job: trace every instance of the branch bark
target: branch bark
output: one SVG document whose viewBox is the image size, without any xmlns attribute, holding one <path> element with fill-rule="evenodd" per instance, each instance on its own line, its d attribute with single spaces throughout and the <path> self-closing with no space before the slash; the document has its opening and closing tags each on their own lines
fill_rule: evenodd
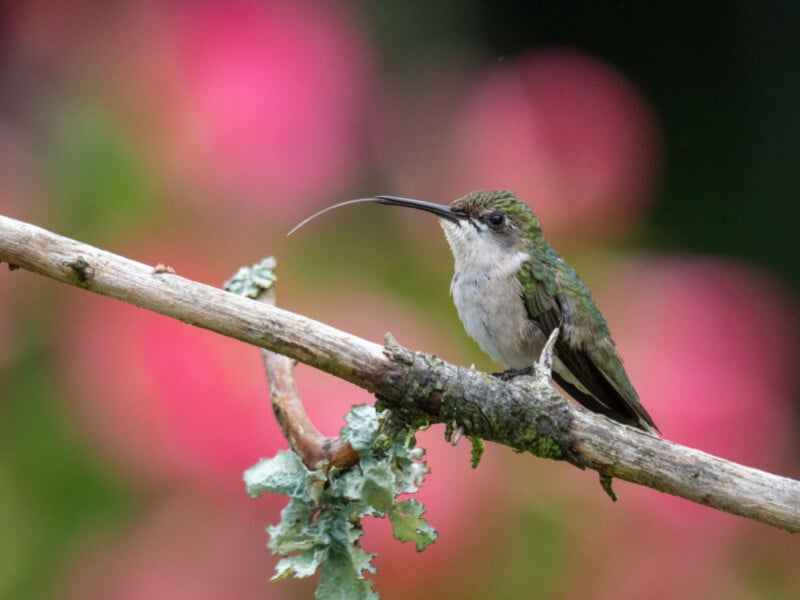
<svg viewBox="0 0 800 600">
<path fill-rule="evenodd" d="M 337 437 L 328 437 L 321 433 L 312 422 L 305 409 L 297 387 L 294 375 L 295 360 L 267 349 L 259 348 L 269 383 L 270 398 L 274 414 L 284 436 L 292 449 L 310 470 L 316 469 L 321 461 L 326 461 L 330 466 L 341 468 L 349 467 L 357 463 L 360 457 L 350 444 Z M 257 300 L 269 306 L 274 306 L 276 301 L 275 289 L 272 287 L 258 295 Z M 269 261 L 269 269 L 274 271 L 275 265 L 274 259 L 270 258 L 261 263 Z"/>
<path fill-rule="evenodd" d="M 351 382 L 376 394 L 384 405 L 412 420 L 459 425 L 465 433 L 540 456 L 566 460 L 580 467 L 593 469 L 604 475 L 633 482 L 793 532 L 800 532 L 800 482 L 747 467 L 653 436 L 586 411 L 565 400 L 551 385 L 533 377 L 523 377 L 507 383 L 473 370 L 448 364 L 432 356 L 403 349 L 389 337 L 384 347 L 288 311 L 249 300 L 176 275 L 161 265 L 149 266 L 55 234 L 35 226 L 0 216 L 0 261 L 97 293 L 127 302 L 298 360 Z"/>
</svg>

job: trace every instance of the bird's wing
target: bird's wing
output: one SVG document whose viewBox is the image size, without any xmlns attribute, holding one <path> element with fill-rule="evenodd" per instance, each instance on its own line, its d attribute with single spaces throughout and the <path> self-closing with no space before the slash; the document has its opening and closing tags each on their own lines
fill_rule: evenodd
<svg viewBox="0 0 800 600">
<path fill-rule="evenodd" d="M 557 326 L 561 331 L 555 345 L 555 354 L 565 369 L 554 366 L 552 376 L 570 395 L 590 410 L 606 415 L 615 420 L 644 429 L 656 429 L 652 419 L 640 404 L 638 397 L 625 372 L 603 318 L 582 281 L 575 275 L 565 283 L 569 293 L 557 293 L 554 270 L 537 267 L 535 261 L 524 261 L 520 271 L 524 298 L 529 317 L 537 322 L 547 338 Z M 591 328 L 586 322 L 581 311 L 596 311 Z M 578 301 L 587 305 L 578 306 Z"/>
</svg>

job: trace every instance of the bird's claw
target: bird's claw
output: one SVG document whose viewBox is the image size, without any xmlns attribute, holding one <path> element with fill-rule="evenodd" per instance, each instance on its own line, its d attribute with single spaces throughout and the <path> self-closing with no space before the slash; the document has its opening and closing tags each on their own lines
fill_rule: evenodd
<svg viewBox="0 0 800 600">
<path fill-rule="evenodd" d="M 511 369 L 500 372 L 491 373 L 491 376 L 495 377 L 504 381 L 509 381 L 517 377 L 525 375 L 531 375 L 532 369 L 530 367 L 522 369 Z"/>
</svg>

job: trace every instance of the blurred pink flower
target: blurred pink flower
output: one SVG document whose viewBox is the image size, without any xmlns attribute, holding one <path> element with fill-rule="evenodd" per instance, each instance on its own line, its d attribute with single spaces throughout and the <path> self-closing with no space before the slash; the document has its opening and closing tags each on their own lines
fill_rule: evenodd
<svg viewBox="0 0 800 600">
<path fill-rule="evenodd" d="M 216 485 L 226 481 L 232 488 L 240 485 L 241 471 L 263 456 L 271 455 L 286 445 L 269 408 L 266 383 L 257 350 L 237 342 L 122 303 L 83 293 L 63 308 L 67 324 L 59 361 L 69 389 L 75 417 L 106 458 L 123 465 L 127 478 L 146 482 L 179 479 Z"/>
<path fill-rule="evenodd" d="M 169 190 L 197 206 L 214 206 L 214 213 L 237 211 L 280 218 L 296 218 L 322 197 L 334 196 L 356 178 L 363 161 L 363 111 L 369 99 L 372 74 L 367 45 L 343 6 L 316 0 L 213 0 L 205 2 L 139 3 L 104 6 L 73 0 L 66 11 L 60 4 L 13 9 L 9 28 L 23 53 L 54 71 L 71 92 L 128 120 L 131 141 L 146 152 L 153 168 L 162 172 Z"/>
<path fill-rule="evenodd" d="M 360 123 L 369 92 L 368 56 L 362 40 L 337 7 L 324 2 L 272 0 L 265 2 L 246 1 L 172 4 L 164 11 L 179 60 L 178 82 L 184 90 L 179 102 L 163 107 L 171 126 L 164 136 L 172 154 L 168 160 L 179 167 L 190 188 L 202 190 L 209 183 L 224 194 L 226 207 L 241 205 L 275 213 L 277 207 L 293 215 L 292 206 L 343 188 L 353 178 L 361 162 Z"/>
<path fill-rule="evenodd" d="M 83 292 L 66 290 L 61 310 L 64 317 L 56 362 L 73 408 L 69 413 L 100 452 L 101 456 L 126 473 L 126 479 L 142 484 L 188 483 L 194 485 L 226 486 L 234 494 L 242 493 L 241 472 L 261 457 L 270 456 L 286 445 L 272 414 L 266 381 L 258 350 L 234 340 L 113 300 Z M 184 242 L 190 256 L 178 250 L 180 244 L 165 246 L 163 240 L 139 238 L 136 248 L 114 249 L 150 264 L 166 262 L 184 277 L 221 283 L 230 267 L 218 266 L 227 259 Z M 217 247 L 207 236 L 208 248 Z"/>
<path fill-rule="evenodd" d="M 174 493 L 141 514 L 123 529 L 116 533 L 82 539 L 73 550 L 72 558 L 64 569 L 57 597 L 66 600 L 72 599 L 91 600 L 96 599 L 209 600 L 294 597 L 298 590 L 309 590 L 308 584 L 281 585 L 268 583 L 275 561 L 265 547 L 265 533 L 255 504 L 243 494 L 240 498 L 199 493 L 194 490 Z"/>
<path fill-rule="evenodd" d="M 430 169 L 430 160 L 417 165 L 416 180 L 397 182 L 412 189 L 422 185 L 435 199 L 448 201 L 474 189 L 512 189 L 533 206 L 548 234 L 556 237 L 563 231 L 587 230 L 595 233 L 622 230 L 641 215 L 648 202 L 657 169 L 660 151 L 656 123 L 643 97 L 625 78 L 600 60 L 573 52 L 554 51 L 521 57 L 500 65 L 479 76 L 452 101 L 460 103 L 441 116 L 447 120 L 438 124 L 439 132 L 425 139 L 439 147 L 435 170 Z"/>
<path fill-rule="evenodd" d="M 798 385 L 793 349 L 797 329 L 796 312 L 788 291 L 773 279 L 753 269 L 722 260 L 689 257 L 644 259 L 618 270 L 616 277 L 607 279 L 601 290 L 604 309 L 637 389 L 666 438 L 749 465 L 778 470 L 788 456 L 788 443 L 794 426 L 792 399 Z"/>
</svg>

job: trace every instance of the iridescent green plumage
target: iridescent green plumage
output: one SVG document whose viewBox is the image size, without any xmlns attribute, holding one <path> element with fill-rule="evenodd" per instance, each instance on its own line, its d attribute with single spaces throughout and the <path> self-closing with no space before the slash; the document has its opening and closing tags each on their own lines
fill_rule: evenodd
<svg viewBox="0 0 800 600">
<path fill-rule="evenodd" d="M 560 331 L 554 352 L 557 359 L 552 376 L 570 395 L 590 409 L 620 421 L 645 429 L 656 429 L 652 419 L 640 404 L 638 396 L 626 373 L 605 320 L 584 283 L 571 265 L 558 254 L 543 235 L 540 222 L 529 207 L 511 192 L 497 191 L 486 193 L 478 191 L 457 200 L 450 207 L 473 224 L 486 223 L 488 227 L 475 226 L 480 238 L 490 236 L 493 243 L 509 248 L 522 254 L 517 275 L 528 318 L 533 322 L 535 335 L 547 338 L 557 326 Z M 484 337 L 514 335 L 515 328 L 485 332 Z M 496 215 L 503 215 L 506 219 L 504 223 L 492 226 L 490 219 L 500 222 Z M 461 315 L 469 331 L 468 321 L 474 321 Z M 455 254 L 459 250 L 450 240 Z M 483 293 L 492 293 L 490 287 Z"/>
</svg>

